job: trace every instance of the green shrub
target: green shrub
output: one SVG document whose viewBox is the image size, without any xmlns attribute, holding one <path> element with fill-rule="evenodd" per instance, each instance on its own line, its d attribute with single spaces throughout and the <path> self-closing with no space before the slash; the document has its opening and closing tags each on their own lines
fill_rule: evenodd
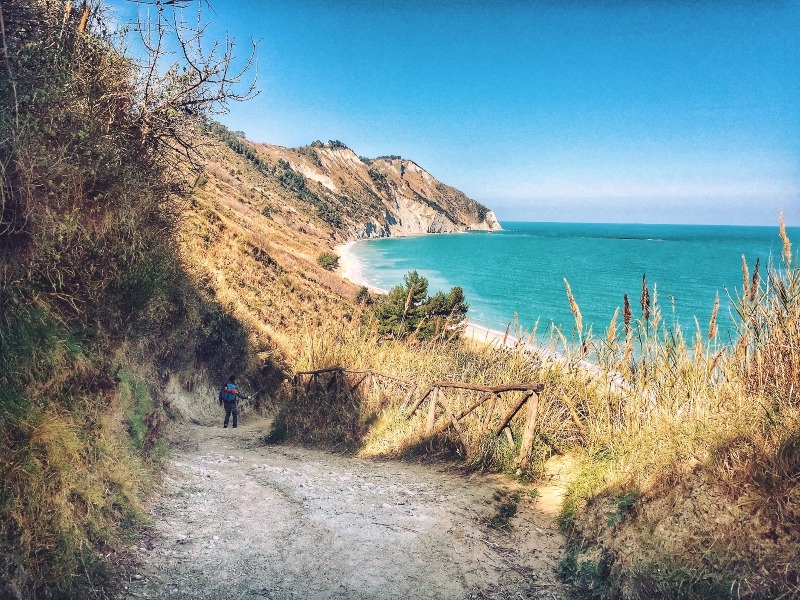
<svg viewBox="0 0 800 600">
<path fill-rule="evenodd" d="M 338 267 L 339 261 L 339 257 L 335 254 L 328 252 L 322 252 L 317 259 L 317 263 L 322 267 L 327 270 L 333 271 Z"/>
<path fill-rule="evenodd" d="M 568 550 L 559 564 L 559 573 L 563 580 L 571 584 L 571 593 L 574 598 L 587 600 L 612 598 L 617 596 L 613 593 L 610 577 L 613 560 L 607 552 L 603 552 L 596 560 L 582 555 L 580 548 L 575 547 Z"/>
<path fill-rule="evenodd" d="M 372 304 L 372 298 L 367 287 L 363 285 L 359 290 L 356 295 L 355 300 L 357 304 L 368 305 Z"/>
<path fill-rule="evenodd" d="M 317 213 L 320 218 L 331 227 L 336 229 L 341 228 L 343 223 L 339 211 L 326 202 L 320 200 L 317 204 Z"/>
<path fill-rule="evenodd" d="M 389 293 L 377 302 L 374 313 L 378 321 L 378 332 L 400 338 L 404 338 L 414 334 L 419 340 L 431 339 L 439 335 L 452 337 L 460 335 L 468 308 L 462 288 L 455 287 L 446 295 L 440 291 L 432 297 L 427 296 L 428 281 L 416 271 L 411 271 L 404 278 L 404 285 L 395 286 Z"/>
</svg>

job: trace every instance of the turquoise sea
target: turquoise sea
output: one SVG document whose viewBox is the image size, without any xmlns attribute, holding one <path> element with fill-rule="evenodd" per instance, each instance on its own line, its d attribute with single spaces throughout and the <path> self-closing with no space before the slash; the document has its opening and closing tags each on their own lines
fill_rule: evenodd
<svg viewBox="0 0 800 600">
<path fill-rule="evenodd" d="M 758 258 L 762 277 L 769 260 L 779 264 L 783 247 L 777 227 L 502 222 L 503 231 L 429 235 L 361 241 L 352 246 L 351 255 L 359 265 L 357 276 L 361 281 L 385 290 L 401 283 L 406 272 L 417 270 L 429 280 L 429 294 L 458 285 L 463 288 L 470 307 L 468 317 L 471 323 L 501 332 L 517 318 L 520 327 L 529 334 L 538 320 L 538 336 L 548 337 L 551 323 L 561 328 L 568 339 L 574 326 L 563 279 L 568 280 L 583 317 L 584 329 L 592 325 L 596 335 L 603 335 L 617 306 L 622 313 L 623 295 L 628 293 L 634 318 L 639 318 L 642 278 L 645 273 L 652 297 L 655 286 L 665 324 L 679 323 L 685 334 L 695 335 L 695 317 L 706 335 L 716 293 L 720 295 L 719 325 L 723 341 L 728 342 L 736 336 L 731 300 L 742 290 L 742 254 L 746 257 L 750 275 Z M 800 241 L 800 228 L 786 228 L 792 242 Z"/>
</svg>

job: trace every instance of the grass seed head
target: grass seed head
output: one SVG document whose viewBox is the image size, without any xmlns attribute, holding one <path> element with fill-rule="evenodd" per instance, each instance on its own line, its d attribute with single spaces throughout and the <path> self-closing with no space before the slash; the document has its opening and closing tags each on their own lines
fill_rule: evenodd
<svg viewBox="0 0 800 600">
<path fill-rule="evenodd" d="M 566 287 L 566 291 L 569 302 L 571 311 L 575 319 L 576 328 L 579 333 L 582 332 L 582 316 L 576 301 L 573 295 L 569 284 L 566 278 L 564 278 L 564 282 Z"/>
<path fill-rule="evenodd" d="M 719 300 L 719 293 L 717 292 L 716 296 L 709 325 L 708 336 L 709 341 L 710 340 L 717 336 L 717 326 L 716 324 L 720 301 Z"/>
<path fill-rule="evenodd" d="M 623 322 L 625 327 L 626 335 L 630 333 L 631 329 L 630 325 L 632 317 L 632 313 L 630 307 L 630 302 L 627 294 L 624 294 Z"/>
<path fill-rule="evenodd" d="M 749 298 L 751 302 L 755 300 L 758 291 L 760 278 L 759 279 L 759 274 L 760 258 L 757 258 L 754 269 L 750 291 L 750 298 Z"/>
<path fill-rule="evenodd" d="M 784 221 L 783 212 L 781 211 L 779 215 L 779 220 L 780 224 L 779 229 L 780 235 L 783 242 L 784 249 L 783 254 L 787 267 L 790 267 L 792 255 L 791 254 L 791 243 L 786 232 L 785 222 Z"/>
<path fill-rule="evenodd" d="M 745 256 L 743 253 L 742 258 L 742 263 L 743 285 L 743 290 L 742 294 L 745 299 L 748 297 L 749 291 L 749 283 L 750 277 Z"/>
</svg>

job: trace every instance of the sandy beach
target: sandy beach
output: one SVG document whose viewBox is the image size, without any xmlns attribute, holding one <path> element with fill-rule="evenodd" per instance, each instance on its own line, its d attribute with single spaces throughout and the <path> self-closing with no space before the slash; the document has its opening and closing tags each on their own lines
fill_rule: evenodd
<svg viewBox="0 0 800 600">
<path fill-rule="evenodd" d="M 381 294 L 385 294 L 389 291 L 372 285 L 363 278 L 363 264 L 353 255 L 352 250 L 353 246 L 360 240 L 355 240 L 339 245 L 335 246 L 334 251 L 339 257 L 339 265 L 338 272 L 340 276 L 354 284 L 361 286 L 367 287 L 370 291 Z"/>
</svg>

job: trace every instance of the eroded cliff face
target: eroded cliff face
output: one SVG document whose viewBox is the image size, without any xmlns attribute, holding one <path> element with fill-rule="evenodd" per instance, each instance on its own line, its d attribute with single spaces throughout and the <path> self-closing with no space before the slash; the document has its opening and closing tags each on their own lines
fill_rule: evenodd
<svg viewBox="0 0 800 600">
<path fill-rule="evenodd" d="M 310 146 L 292 149 L 268 144 L 250 144 L 270 175 L 280 185 L 272 187 L 275 194 L 266 194 L 270 202 L 310 209 L 331 227 L 331 237 L 336 240 L 346 240 L 431 233 L 443 233 L 477 230 L 491 231 L 501 229 L 496 217 L 488 208 L 456 189 L 441 182 L 413 161 L 394 156 L 371 159 L 360 158 L 350 149 L 338 142 L 315 143 Z"/>
</svg>

